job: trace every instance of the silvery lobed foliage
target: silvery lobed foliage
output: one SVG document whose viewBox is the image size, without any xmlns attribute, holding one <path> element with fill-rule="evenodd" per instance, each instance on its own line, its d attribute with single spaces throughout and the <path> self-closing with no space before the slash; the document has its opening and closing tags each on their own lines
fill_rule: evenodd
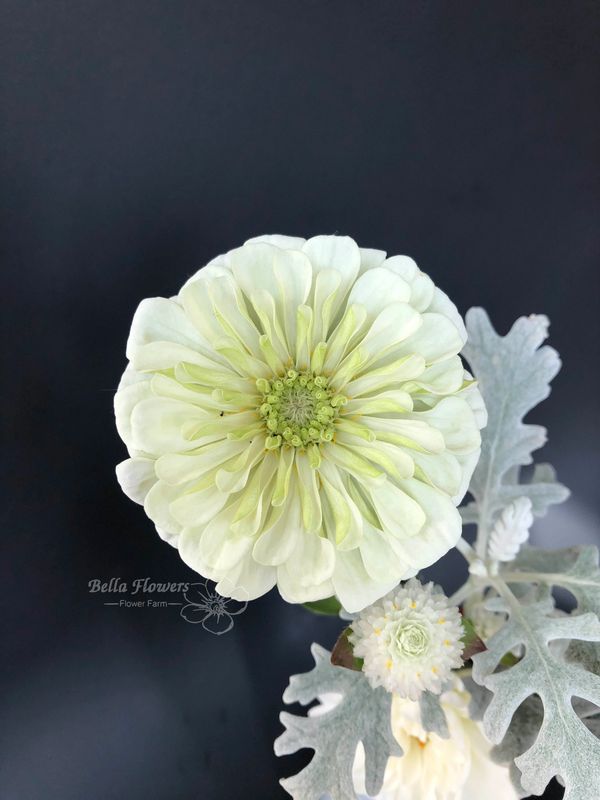
<svg viewBox="0 0 600 800">
<path fill-rule="evenodd" d="M 552 777 L 559 775 L 566 785 L 565 800 L 597 800 L 600 787 L 600 743 L 580 719 L 572 705 L 572 698 L 578 697 L 600 706 L 600 677 L 569 661 L 548 647 L 552 641 L 566 639 L 600 642 L 600 622 L 595 614 L 557 616 L 549 590 L 545 587 L 533 592 L 528 601 L 521 602 L 509 591 L 501 598 L 494 598 L 487 604 L 491 610 L 508 612 L 508 621 L 487 643 L 488 650 L 473 657 L 473 679 L 493 692 L 493 696 L 483 716 L 484 732 L 493 743 L 500 743 L 509 729 L 513 715 L 522 703 L 533 695 L 539 695 L 543 705 L 543 719 L 532 745 L 514 760 L 521 773 L 521 785 L 528 793 L 541 794 Z M 525 645 L 525 653 L 515 666 L 497 670 L 503 656 L 519 644 Z"/>
<path fill-rule="evenodd" d="M 535 465 L 529 481 L 522 482 L 521 467 L 532 463 L 532 453 L 547 441 L 544 427 L 522 423 L 523 417 L 549 394 L 551 381 L 561 366 L 556 351 L 542 344 L 547 335 L 548 321 L 543 315 L 519 319 L 505 337 L 498 336 L 483 309 L 472 309 L 467 316 L 468 344 L 464 352 L 480 385 L 490 419 L 482 434 L 482 455 L 469 489 L 475 501 L 462 510 L 464 523 L 478 523 L 476 548 L 484 574 L 477 579 L 495 591 L 486 608 L 507 620 L 486 643 L 488 650 L 473 657 L 473 678 L 466 678 L 473 719 L 482 719 L 486 734 L 494 744 L 492 759 L 509 764 L 518 795 L 541 794 L 554 775 L 566 785 L 565 800 L 597 800 L 600 796 L 600 713 L 600 621 L 600 576 L 597 547 L 580 547 L 551 551 L 528 547 L 519 552 L 530 527 L 529 513 L 541 517 L 551 505 L 566 500 L 569 491 L 557 481 L 553 468 L 546 464 Z M 342 696 L 339 704 L 321 716 L 300 717 L 281 714 L 286 730 L 275 743 L 278 756 L 308 747 L 316 752 L 308 767 L 281 783 L 296 800 L 346 799 L 354 797 L 352 767 L 358 741 L 364 742 L 367 791 L 374 795 L 380 790 L 388 756 L 401 754 L 390 728 L 391 696 L 381 689 L 372 690 L 362 674 L 330 665 L 328 652 L 314 644 L 312 650 L 316 665 L 311 672 L 291 678 L 283 700 L 307 703 L 330 692 Z M 446 720 L 437 697 L 425 693 L 420 702 L 423 727 L 442 736 L 448 736 Z M 566 588 L 577 599 L 577 607 L 570 615 L 557 611 L 550 591 L 556 586 Z M 498 576 L 485 573 L 490 562 L 503 562 Z M 524 655 L 509 667 L 503 656 L 514 651 Z"/>
<path fill-rule="evenodd" d="M 490 536 L 488 551 L 490 558 L 499 561 L 511 561 L 515 558 L 521 547 L 529 539 L 529 529 L 533 522 L 531 502 L 528 497 L 519 497 L 502 511 L 495 523 Z"/>
<path fill-rule="evenodd" d="M 449 738 L 450 734 L 445 713 L 442 707 L 438 696 L 429 691 L 425 691 L 421 696 L 420 703 L 421 723 L 425 731 L 434 733 L 443 738 Z"/>
<path fill-rule="evenodd" d="M 483 558 L 486 554 L 488 538 L 498 514 L 521 496 L 530 498 L 534 515 L 543 516 L 549 505 L 565 501 L 569 490 L 555 481 L 553 470 L 546 465 L 539 465 L 529 483 L 520 483 L 520 467 L 533 463 L 531 453 L 546 443 L 546 430 L 541 426 L 522 423 L 523 417 L 550 394 L 550 382 L 560 369 L 561 362 L 556 351 L 548 346 L 539 347 L 547 336 L 548 320 L 543 314 L 518 319 L 504 338 L 496 333 L 483 309 L 473 308 L 466 315 L 468 340 L 463 352 L 474 372 L 488 412 L 488 423 L 482 434 L 481 456 L 469 487 L 475 501 L 462 510 L 464 522 L 477 522 L 479 529 L 478 553 Z"/>
<path fill-rule="evenodd" d="M 314 756 L 309 764 L 295 776 L 281 780 L 281 784 L 295 800 L 321 800 L 324 796 L 335 800 L 345 800 L 355 797 L 352 769 L 358 744 L 362 742 L 365 752 L 366 789 L 372 796 L 380 792 L 389 755 L 401 756 L 403 752 L 392 734 L 390 709 L 392 696 L 382 688 L 372 689 L 363 673 L 331 665 L 329 652 L 317 644 L 313 644 L 311 650 L 316 666 L 309 672 L 291 677 L 283 698 L 286 703 L 300 702 L 305 705 L 327 694 L 334 694 L 342 696 L 336 705 L 323 713 L 305 717 L 282 712 L 280 718 L 286 730 L 275 742 L 275 754 L 280 755 L 290 754 L 304 748 L 314 749 Z"/>
<path fill-rule="evenodd" d="M 366 789 L 371 797 L 381 790 L 388 756 L 402 756 L 402 750 L 392 733 L 390 718 L 392 695 L 382 688 L 372 689 L 363 673 L 331 665 L 329 652 L 317 644 L 313 644 L 311 650 L 316 666 L 309 672 L 291 677 L 283 698 L 286 703 L 298 702 L 304 705 L 331 693 L 341 697 L 335 706 L 324 712 L 305 717 L 282 712 L 280 718 L 286 730 L 275 742 L 275 754 L 286 755 L 307 747 L 315 751 L 309 765 L 294 776 L 281 781 L 282 785 L 295 800 L 321 800 L 326 797 L 332 800 L 348 800 L 355 797 L 352 769 L 358 744 L 362 742 L 365 752 Z M 425 730 L 436 733 L 445 739 L 449 736 L 446 718 L 437 696 L 429 692 L 424 692 L 420 702 L 422 723 Z"/>
<path fill-rule="evenodd" d="M 597 727 L 596 705 L 600 705 L 600 680 L 597 673 L 600 635 L 600 578 L 597 548 L 589 547 L 550 552 L 528 547 L 490 583 L 499 595 L 486 603 L 489 610 L 506 614 L 506 623 L 486 642 L 488 650 L 473 657 L 473 679 L 492 692 L 490 697 L 478 698 L 486 734 L 497 746 L 493 757 L 513 761 L 511 772 L 522 797 L 529 793 L 541 794 L 552 777 L 559 776 L 566 787 L 565 800 L 596 800 L 600 795 L 600 743 L 593 732 Z M 520 483 L 521 466 L 532 463 L 531 453 L 543 445 L 547 435 L 542 427 L 522 423 L 522 417 L 549 394 L 549 384 L 561 366 L 555 350 L 541 345 L 547 334 L 547 318 L 536 316 L 518 319 L 505 338 L 497 335 L 483 309 L 472 309 L 467 316 L 468 343 L 465 353 L 478 380 L 490 417 L 483 435 L 482 455 L 469 489 L 476 501 L 464 509 L 463 520 L 478 523 L 477 549 L 478 555 L 508 562 L 511 548 L 515 556 L 526 537 L 526 499 L 537 516 L 544 515 L 549 505 L 565 500 L 569 492 L 557 482 L 551 466 L 537 466 L 529 483 Z M 556 611 L 551 593 L 552 586 L 563 586 L 578 599 L 578 608 L 569 616 Z M 505 655 L 523 645 L 525 655 L 514 665 L 504 669 L 500 663 Z M 570 644 L 558 647 L 564 639 Z"/>
</svg>

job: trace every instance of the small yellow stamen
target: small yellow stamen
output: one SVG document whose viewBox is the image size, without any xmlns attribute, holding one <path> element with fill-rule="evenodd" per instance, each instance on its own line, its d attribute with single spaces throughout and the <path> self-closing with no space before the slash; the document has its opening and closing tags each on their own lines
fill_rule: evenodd
<svg viewBox="0 0 600 800">
<path fill-rule="evenodd" d="M 381 628 L 374 628 L 374 632 L 378 637 L 381 633 Z"/>
<path fill-rule="evenodd" d="M 391 659 L 388 659 L 386 662 L 386 669 L 391 670 L 392 666 L 392 662 Z"/>
<path fill-rule="evenodd" d="M 438 620 L 438 624 L 444 624 L 446 621 L 447 620 L 443 617 L 440 617 Z"/>
<path fill-rule="evenodd" d="M 413 609 L 415 609 L 417 605 L 415 601 L 413 601 L 410 603 L 410 607 Z"/>
</svg>

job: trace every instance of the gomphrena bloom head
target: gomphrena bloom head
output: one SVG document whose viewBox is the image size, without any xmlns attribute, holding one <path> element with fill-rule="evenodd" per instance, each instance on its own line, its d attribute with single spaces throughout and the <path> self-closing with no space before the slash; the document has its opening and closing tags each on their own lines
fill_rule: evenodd
<svg viewBox="0 0 600 800">
<path fill-rule="evenodd" d="M 354 655 L 364 659 L 363 669 L 368 680 L 374 687 L 381 686 L 400 697 L 415 700 L 426 690 L 439 694 L 444 684 L 451 676 L 451 672 L 462 665 L 463 635 L 460 613 L 457 607 L 450 605 L 445 595 L 436 591 L 432 583 L 423 586 L 416 578 L 394 590 L 361 612 L 351 625 L 350 640 L 354 648 Z"/>
<path fill-rule="evenodd" d="M 456 307 L 409 258 L 361 248 L 349 237 L 318 236 L 308 240 L 266 235 L 215 259 L 193 276 L 175 297 L 145 299 L 136 311 L 127 347 L 128 364 L 115 398 L 117 427 L 131 454 L 116 470 L 124 491 L 143 506 L 162 537 L 176 546 L 186 564 L 217 583 L 222 595 L 235 585 L 252 600 L 276 585 L 284 598 L 292 602 L 312 601 L 336 594 L 347 609 L 356 612 L 446 553 L 460 537 L 461 524 L 457 509 L 477 461 L 485 413 L 480 396 L 458 355 L 467 337 Z"/>
</svg>

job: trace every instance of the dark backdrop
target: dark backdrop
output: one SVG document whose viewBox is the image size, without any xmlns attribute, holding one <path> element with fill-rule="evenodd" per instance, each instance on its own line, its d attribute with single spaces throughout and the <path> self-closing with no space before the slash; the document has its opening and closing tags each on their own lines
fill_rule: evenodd
<svg viewBox="0 0 600 800">
<path fill-rule="evenodd" d="M 193 580 L 175 551 L 159 540 L 145 515 L 119 492 L 113 467 L 125 454 L 113 425 L 112 396 L 124 364 L 124 346 L 132 313 L 142 296 L 174 294 L 187 276 L 211 257 L 261 232 L 351 234 L 361 244 L 409 254 L 465 309 L 484 304 L 503 332 L 517 315 L 543 311 L 552 319 L 551 340 L 566 362 L 550 398 L 534 417 L 551 428 L 545 454 L 574 493 L 571 502 L 544 521 L 548 541 L 598 541 L 598 263 L 600 12 L 597 2 L 405 2 L 229 2 L 134 0 L 3 0 L 0 4 L 1 234 L 3 276 L 2 415 L 7 434 L 3 450 L 2 683 L 0 796 L 5 800 L 177 800 L 285 797 L 276 779 L 297 769 L 302 758 L 274 759 L 272 749 L 286 676 L 310 667 L 309 642 L 331 645 L 337 628 L 271 595 L 254 602 L 229 634 L 219 638 L 179 619 L 176 607 L 128 610 L 107 606 L 86 585 L 94 578 Z M 459 580 L 460 559 L 451 555 L 436 572 L 450 590 Z"/>
</svg>

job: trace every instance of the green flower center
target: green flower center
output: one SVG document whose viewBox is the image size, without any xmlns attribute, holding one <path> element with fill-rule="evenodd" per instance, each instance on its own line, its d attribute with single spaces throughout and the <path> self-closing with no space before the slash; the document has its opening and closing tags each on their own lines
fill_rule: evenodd
<svg viewBox="0 0 600 800">
<path fill-rule="evenodd" d="M 257 381 L 257 387 L 263 396 L 259 411 L 270 434 L 267 440 L 267 448 L 272 449 L 277 448 L 285 444 L 296 447 L 302 447 L 332 440 L 334 432 L 333 424 L 339 413 L 340 407 L 346 403 L 346 398 L 329 388 L 327 379 L 323 376 L 291 369 L 282 377 L 275 377 L 271 380 L 261 379 Z"/>
<path fill-rule="evenodd" d="M 430 641 L 430 637 L 424 626 L 416 623 L 409 623 L 398 627 L 395 634 L 393 642 L 398 654 L 408 657 L 417 657 L 421 656 L 427 651 Z"/>
</svg>

